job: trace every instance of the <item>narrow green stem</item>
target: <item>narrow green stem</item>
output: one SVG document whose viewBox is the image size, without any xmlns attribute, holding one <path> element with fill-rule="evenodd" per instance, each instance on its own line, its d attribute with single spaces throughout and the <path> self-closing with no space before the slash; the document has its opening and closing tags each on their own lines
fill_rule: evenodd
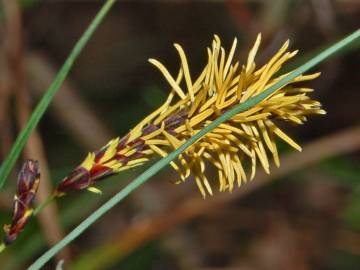
<svg viewBox="0 0 360 270">
<path fill-rule="evenodd" d="M 46 207 L 54 201 L 56 197 L 53 195 L 50 196 L 43 202 L 34 209 L 33 214 L 35 216 L 40 212 Z"/>
<path fill-rule="evenodd" d="M 0 246 L 0 253 L 1 253 L 6 249 L 6 245 L 3 243 L 1 243 Z"/>
</svg>

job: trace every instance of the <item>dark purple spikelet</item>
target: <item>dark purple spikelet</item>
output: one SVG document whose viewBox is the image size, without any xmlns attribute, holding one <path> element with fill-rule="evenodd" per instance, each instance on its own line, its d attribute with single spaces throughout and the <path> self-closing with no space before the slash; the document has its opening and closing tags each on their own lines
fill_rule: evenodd
<svg viewBox="0 0 360 270">
<path fill-rule="evenodd" d="M 163 128 L 175 137 L 177 135 L 174 129 L 184 123 L 186 119 L 187 110 L 183 109 L 179 113 L 172 115 L 164 120 L 164 126 L 151 124 L 145 126 L 141 131 L 138 137 L 130 139 L 130 133 L 122 138 L 120 140 L 119 138 L 112 140 L 106 145 L 100 149 L 94 152 L 90 152 L 84 161 L 68 174 L 58 185 L 54 192 L 54 197 L 60 197 L 72 191 L 75 191 L 87 189 L 91 191 L 94 190 L 89 189 L 99 181 L 114 174 L 118 173 L 121 168 L 125 166 L 134 166 L 134 161 L 146 158 L 144 151 L 150 150 L 143 137 L 155 132 Z M 159 136 L 160 140 L 162 138 L 160 134 Z M 142 161 L 137 164 L 140 165 Z"/>
<path fill-rule="evenodd" d="M 32 205 L 39 185 L 40 179 L 39 162 L 32 160 L 26 160 L 18 176 L 17 191 L 14 197 L 13 211 L 12 222 L 4 226 L 5 235 L 4 240 L 5 245 L 10 245 L 18 236 L 21 233 L 33 211 L 33 207 Z"/>
<path fill-rule="evenodd" d="M 56 190 L 56 194 L 59 196 L 73 190 L 78 190 L 85 189 L 91 185 L 90 172 L 86 169 L 82 167 L 78 167 L 72 171 L 59 185 Z"/>
</svg>

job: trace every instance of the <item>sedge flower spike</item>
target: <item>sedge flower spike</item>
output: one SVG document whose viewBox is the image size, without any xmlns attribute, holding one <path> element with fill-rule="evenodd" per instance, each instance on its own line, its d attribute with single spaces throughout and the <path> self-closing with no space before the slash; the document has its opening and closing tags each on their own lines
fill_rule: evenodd
<svg viewBox="0 0 360 270">
<path fill-rule="evenodd" d="M 38 161 L 31 160 L 27 160 L 24 164 L 18 176 L 17 191 L 14 197 L 13 212 L 12 223 L 4 226 L 5 235 L 3 241 L 6 246 L 11 244 L 18 236 L 24 228 L 28 220 L 32 215 L 34 209 L 32 205 L 39 185 L 40 180 L 40 176 L 39 165 Z"/>
<path fill-rule="evenodd" d="M 191 75 L 186 55 L 181 45 L 175 44 L 180 60 L 180 68 L 176 77 L 172 76 L 163 64 L 153 58 L 148 61 L 159 69 L 171 88 L 169 96 L 163 105 L 145 118 L 121 139 L 117 138 L 112 140 L 99 151 L 89 153 L 85 160 L 60 183 L 55 192 L 55 196 L 60 196 L 72 190 L 87 189 L 94 192 L 100 192 L 93 185 L 99 180 L 124 170 L 139 166 L 155 156 L 164 157 L 206 126 L 224 112 L 258 94 L 277 82 L 286 75 L 277 75 L 281 70 L 282 65 L 296 55 L 298 51 L 288 52 L 289 41 L 287 41 L 269 61 L 258 69 L 254 60 L 261 41 L 261 35 L 259 34 L 248 56 L 246 64 L 242 65 L 234 59 L 237 40 L 235 39 L 228 54 L 221 45 L 220 38 L 215 35 L 210 48 L 207 48 L 207 63 L 199 76 L 195 77 Z M 254 178 L 257 165 L 259 162 L 267 174 L 270 172 L 270 155 L 277 167 L 281 165 L 276 144 L 276 137 L 281 139 L 300 152 L 302 148 L 278 127 L 277 123 L 282 121 L 302 125 L 310 114 L 325 114 L 319 102 L 311 99 L 308 95 L 314 89 L 298 86 L 299 82 L 311 80 L 318 77 L 320 73 L 306 75 L 300 75 L 255 106 L 236 115 L 205 135 L 180 155 L 177 160 L 169 163 L 179 173 L 180 179 L 177 183 L 183 182 L 192 175 L 202 195 L 213 194 L 213 186 L 217 183 L 220 191 L 232 191 L 234 187 Z M 217 172 L 217 180 L 209 177 L 207 168 L 210 164 Z M 250 178 L 245 172 L 246 167 L 250 167 Z"/>
</svg>

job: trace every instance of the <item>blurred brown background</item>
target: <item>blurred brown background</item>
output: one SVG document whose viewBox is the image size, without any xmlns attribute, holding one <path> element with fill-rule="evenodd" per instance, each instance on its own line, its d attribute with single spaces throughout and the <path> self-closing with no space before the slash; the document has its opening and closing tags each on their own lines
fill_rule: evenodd
<svg viewBox="0 0 360 270">
<path fill-rule="evenodd" d="M 284 128 L 305 147 L 303 153 L 296 153 L 283 144 L 282 166 L 269 177 L 264 175 L 260 167 L 254 181 L 229 194 L 216 193 L 214 197 L 203 201 L 192 179 L 179 187 L 169 183 L 178 176 L 170 169 L 163 171 L 95 224 L 44 269 L 54 269 L 58 259 L 65 258 L 64 269 L 228 269 L 251 270 L 360 269 L 360 138 L 359 117 L 360 113 L 359 40 L 349 48 L 317 67 L 323 75 L 309 85 L 317 90 L 311 95 L 322 103 L 329 114 L 324 117 L 311 117 L 306 125 L 299 127 L 288 126 Z M 175 41 L 182 45 L 187 53 L 192 73 L 197 74 L 207 59 L 205 48 L 210 45 L 213 34 L 220 35 L 225 48 L 229 48 L 234 37 L 239 39 L 238 57 L 244 62 L 258 32 L 263 33 L 263 43 L 256 61 L 260 64 L 271 57 L 288 37 L 291 41 L 291 49 L 300 49 L 299 55 L 286 68 L 290 70 L 315 55 L 323 48 L 357 29 L 360 24 L 360 2 L 356 0 L 190 1 L 118 1 L 77 61 L 63 87 L 56 96 L 24 152 L 24 157 L 32 157 L 41 160 L 43 175 L 40 200 L 50 192 L 52 183 L 56 183 L 90 151 L 103 145 L 112 137 L 124 135 L 130 128 L 164 101 L 168 87 L 161 75 L 146 60 L 151 57 L 157 58 L 174 73 L 180 61 L 172 45 Z M 32 109 L 47 88 L 74 45 L 104 1 L 21 0 L 0 0 L 0 162 L 4 158 Z M 142 168 L 105 180 L 99 187 L 104 191 L 101 196 L 81 192 L 72 194 L 62 199 L 29 224 L 28 228 L 8 251 L 0 256 L 0 269 L 24 269 L 31 262 L 139 173 Z M 1 224 L 8 222 L 16 175 L 15 170 L 4 190 L 0 192 Z"/>
</svg>

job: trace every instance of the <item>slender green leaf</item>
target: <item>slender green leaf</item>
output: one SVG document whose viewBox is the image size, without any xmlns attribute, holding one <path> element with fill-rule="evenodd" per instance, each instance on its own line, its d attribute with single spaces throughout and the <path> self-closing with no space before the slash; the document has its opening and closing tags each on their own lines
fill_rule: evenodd
<svg viewBox="0 0 360 270">
<path fill-rule="evenodd" d="M 54 96 L 59 89 L 64 80 L 68 74 L 75 61 L 89 40 L 112 6 L 115 2 L 115 0 L 107 0 L 74 47 L 69 56 L 44 95 L 34 110 L 26 125 L 18 136 L 12 148 L 0 168 L 0 190 L 3 186 L 7 178 L 34 128 L 36 127 L 46 110 Z"/>
<path fill-rule="evenodd" d="M 39 269 L 63 248 L 77 237 L 96 221 L 113 207 L 124 199 L 133 191 L 147 181 L 158 172 L 167 165 L 190 146 L 206 134 L 228 119 L 232 117 L 240 112 L 244 111 L 257 104 L 293 79 L 305 72 L 360 37 L 360 28 L 358 30 L 341 40 L 298 68 L 278 82 L 261 93 L 245 102 L 236 106 L 219 117 L 199 132 L 192 137 L 177 149 L 157 162 L 151 167 L 139 176 L 94 212 L 58 243 L 36 260 L 28 269 L 31 270 L 35 270 Z"/>
</svg>

